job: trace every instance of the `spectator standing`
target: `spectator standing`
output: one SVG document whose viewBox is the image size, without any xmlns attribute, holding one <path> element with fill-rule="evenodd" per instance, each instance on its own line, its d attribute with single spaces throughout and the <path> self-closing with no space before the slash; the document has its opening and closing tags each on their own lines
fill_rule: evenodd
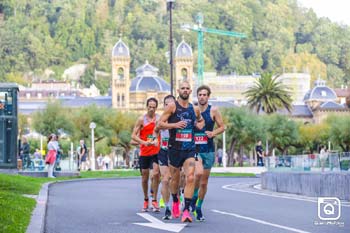
<svg viewBox="0 0 350 233">
<path fill-rule="evenodd" d="M 264 166 L 263 157 L 263 152 L 262 141 L 260 140 L 259 139 L 255 149 L 256 150 L 257 160 L 258 158 L 257 165 L 258 166 Z"/>
<path fill-rule="evenodd" d="M 30 144 L 29 144 L 27 139 L 26 137 L 22 137 L 22 144 L 20 149 L 20 153 L 22 161 L 23 161 L 22 163 L 25 168 L 28 168 L 30 165 L 31 160 L 29 155 L 30 153 Z"/>
</svg>

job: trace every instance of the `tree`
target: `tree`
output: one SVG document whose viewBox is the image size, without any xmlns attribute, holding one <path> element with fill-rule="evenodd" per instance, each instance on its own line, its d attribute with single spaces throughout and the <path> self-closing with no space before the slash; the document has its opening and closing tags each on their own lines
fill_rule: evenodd
<svg viewBox="0 0 350 233">
<path fill-rule="evenodd" d="M 325 144 L 327 140 L 329 137 L 330 125 L 326 123 L 321 123 L 323 124 L 312 124 L 300 125 L 299 128 L 299 136 L 300 134 L 299 140 L 300 144 L 308 151 L 306 152 L 312 153 L 316 150 L 317 151 L 320 145 L 321 144 Z"/>
<path fill-rule="evenodd" d="M 245 108 L 232 108 L 230 109 L 226 109 L 223 113 L 224 118 L 226 126 L 226 130 L 229 146 L 228 159 L 227 163 L 229 166 L 233 166 L 235 162 L 234 155 L 236 147 L 239 146 L 237 161 L 242 165 L 242 161 L 241 159 L 242 153 L 245 147 L 255 143 L 259 139 L 263 139 L 265 138 L 262 121 L 258 117 L 254 115 Z"/>
<path fill-rule="evenodd" d="M 340 146 L 344 152 L 350 152 L 350 118 L 346 116 L 332 116 L 327 119 L 327 123 L 328 121 L 330 125 L 330 137 L 333 143 Z"/>
<path fill-rule="evenodd" d="M 287 154 L 288 148 L 292 146 L 297 144 L 299 135 L 298 132 L 298 128 L 296 122 L 290 119 L 286 116 L 274 114 L 266 117 L 266 123 L 265 129 L 267 133 L 270 146 L 269 151 L 270 153 L 276 147 L 283 155 Z"/>
<path fill-rule="evenodd" d="M 43 111 L 39 111 L 34 114 L 33 117 L 33 126 L 36 131 L 43 135 L 48 135 L 54 133 L 59 135 L 60 130 L 62 130 L 68 133 L 72 133 L 73 131 L 73 125 L 69 118 L 67 116 L 69 115 L 67 109 L 64 109 L 59 102 L 49 102 L 47 106 Z"/>
<path fill-rule="evenodd" d="M 131 113 L 127 113 L 115 112 L 115 114 L 107 119 L 106 123 L 110 126 L 113 131 L 113 133 L 111 139 L 111 145 L 114 146 L 120 146 L 124 149 L 125 153 L 123 155 L 123 159 L 125 160 L 126 166 L 129 166 L 129 152 L 131 149 L 130 141 L 131 139 L 131 133 L 134 125 L 136 121 L 137 117 L 136 115 Z"/>
<path fill-rule="evenodd" d="M 77 140 L 83 139 L 90 138 L 91 134 L 91 130 L 89 127 L 91 122 L 93 122 L 97 125 L 94 131 L 95 137 L 95 143 L 100 141 L 107 137 L 108 138 L 112 137 L 113 133 L 111 126 L 107 123 L 109 118 L 113 117 L 113 111 L 107 108 L 103 107 L 99 107 L 95 105 L 91 105 L 80 109 L 74 110 L 71 116 L 71 121 L 73 122 L 74 128 L 73 140 L 79 141 Z"/>
<path fill-rule="evenodd" d="M 292 102 L 291 95 L 289 91 L 287 91 L 287 87 L 283 85 L 280 81 L 277 81 L 278 76 L 272 77 L 272 74 L 268 73 L 264 73 L 255 84 L 255 86 L 251 87 L 248 91 L 244 92 L 248 100 L 248 104 L 251 109 L 255 108 L 258 114 L 261 110 L 268 114 L 275 113 L 278 109 L 285 108 L 290 112 L 292 107 Z"/>
</svg>

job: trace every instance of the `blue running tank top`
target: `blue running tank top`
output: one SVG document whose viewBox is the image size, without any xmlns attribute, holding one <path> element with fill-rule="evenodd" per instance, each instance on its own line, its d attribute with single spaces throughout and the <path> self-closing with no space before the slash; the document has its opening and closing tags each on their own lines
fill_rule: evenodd
<svg viewBox="0 0 350 233">
<path fill-rule="evenodd" d="M 168 123 L 176 123 L 180 121 L 186 121 L 187 125 L 184 129 L 170 129 L 169 131 L 170 135 L 169 142 L 169 149 L 172 148 L 172 149 L 181 150 L 195 150 L 196 146 L 195 147 L 194 136 L 194 132 L 196 117 L 196 115 L 192 104 L 189 104 L 188 108 L 186 108 L 182 107 L 176 100 L 176 109 L 174 113 L 172 114 L 168 120 Z"/>
<path fill-rule="evenodd" d="M 206 134 L 205 135 L 205 131 L 213 131 L 215 122 L 211 117 L 210 113 L 211 111 L 211 105 L 208 105 L 207 109 L 203 112 L 201 114 L 205 121 L 205 125 L 202 130 L 200 130 L 196 128 L 195 131 L 195 143 L 197 146 L 197 150 L 199 146 L 199 153 L 204 153 L 213 152 L 215 151 L 214 142 L 214 138 L 208 138 Z"/>
</svg>

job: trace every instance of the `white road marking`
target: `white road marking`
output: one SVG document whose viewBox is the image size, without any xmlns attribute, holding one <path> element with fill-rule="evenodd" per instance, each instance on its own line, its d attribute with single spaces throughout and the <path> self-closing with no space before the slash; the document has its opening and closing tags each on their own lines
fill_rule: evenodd
<svg viewBox="0 0 350 233">
<path fill-rule="evenodd" d="M 265 196 L 281 198 L 287 199 L 291 199 L 295 200 L 312 202 L 317 203 L 317 198 L 309 197 L 303 197 L 289 196 L 293 194 L 282 194 L 264 193 L 263 190 L 259 191 L 244 190 L 239 188 L 237 188 L 233 187 L 237 184 L 228 184 L 230 185 L 226 185 L 222 186 L 223 189 L 241 192 L 248 193 Z M 342 207 L 350 207 L 350 203 L 345 201 L 342 201 Z M 239 185 L 242 185 L 240 182 Z"/>
<path fill-rule="evenodd" d="M 262 224 L 274 227 L 279 228 L 290 231 L 300 233 L 309 233 L 311 232 L 301 230 L 299 229 L 294 228 L 281 225 L 272 223 L 265 221 L 253 218 L 240 215 L 233 213 L 226 212 L 217 210 L 212 210 L 213 212 L 225 215 L 233 216 L 235 217 Z"/>
<path fill-rule="evenodd" d="M 188 224 L 179 224 L 169 223 L 165 223 L 154 217 L 149 214 L 145 213 L 136 213 L 140 216 L 144 218 L 149 221 L 151 222 L 149 223 L 132 223 L 134 224 L 149 227 L 164 230 L 172 232 L 179 232 Z"/>
</svg>

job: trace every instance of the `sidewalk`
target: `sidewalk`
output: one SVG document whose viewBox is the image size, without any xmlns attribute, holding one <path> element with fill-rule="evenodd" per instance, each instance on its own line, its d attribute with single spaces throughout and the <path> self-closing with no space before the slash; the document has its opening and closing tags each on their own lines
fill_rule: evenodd
<svg viewBox="0 0 350 233">
<path fill-rule="evenodd" d="M 211 170 L 211 172 L 222 173 L 246 173 L 261 174 L 261 173 L 266 171 L 266 168 L 264 167 L 225 167 L 227 168 L 221 167 L 213 167 Z"/>
</svg>

